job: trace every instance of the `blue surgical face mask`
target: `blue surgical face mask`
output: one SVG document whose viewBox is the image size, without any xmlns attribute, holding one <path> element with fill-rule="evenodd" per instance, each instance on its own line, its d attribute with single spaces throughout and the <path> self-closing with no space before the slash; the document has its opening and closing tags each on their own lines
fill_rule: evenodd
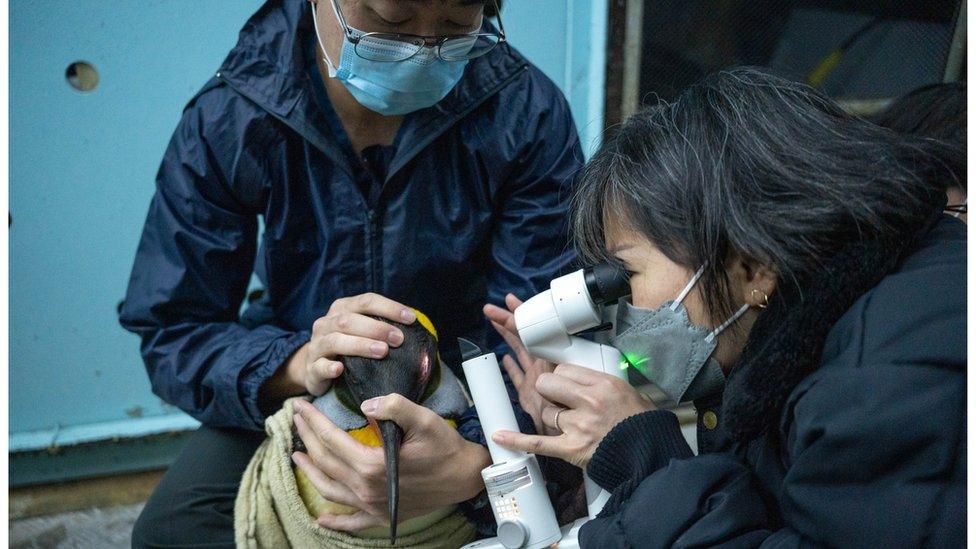
<svg viewBox="0 0 976 549">
<path fill-rule="evenodd" d="M 713 330 L 692 324 L 682 301 L 695 285 L 704 271 L 702 266 L 674 301 L 666 301 L 660 308 L 652 310 L 635 307 L 626 300 L 621 300 L 617 308 L 616 334 L 610 343 L 624 355 L 627 361 L 666 394 L 671 405 L 707 396 L 721 389 L 725 381 L 725 376 L 718 362 L 711 356 L 717 344 L 717 336 L 746 312 L 750 306 L 744 305 L 725 322 Z"/>
<path fill-rule="evenodd" d="M 344 37 L 338 67 L 330 59 L 320 36 L 313 2 L 313 23 L 318 41 L 328 68 L 329 76 L 342 82 L 357 101 L 366 108 L 386 116 L 402 115 L 433 106 L 447 95 L 461 79 L 467 61 L 444 61 L 438 57 L 434 48 L 424 47 L 413 56 L 403 61 L 389 62 L 368 60 L 356 54 L 354 45 Z M 399 41 L 383 40 L 377 47 L 388 48 L 392 51 L 413 47 Z M 352 37 L 360 37 L 365 33 L 349 26 Z"/>
</svg>

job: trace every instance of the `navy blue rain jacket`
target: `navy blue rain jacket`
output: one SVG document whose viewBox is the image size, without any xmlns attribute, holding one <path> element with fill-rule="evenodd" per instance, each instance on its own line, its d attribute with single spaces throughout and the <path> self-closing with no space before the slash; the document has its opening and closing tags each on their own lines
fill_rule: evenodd
<svg viewBox="0 0 976 549">
<path fill-rule="evenodd" d="M 576 257 L 567 243 L 566 215 L 573 177 L 582 165 L 582 152 L 567 103 L 554 84 L 513 49 L 504 45 L 469 63 L 460 84 L 436 106 L 406 116 L 377 193 L 364 192 L 374 175 L 360 164 L 308 76 L 315 45 L 310 6 L 306 0 L 270 0 L 249 20 L 217 73 L 188 104 L 162 160 L 120 319 L 123 326 L 141 337 L 141 350 L 154 392 L 207 425 L 261 429 L 265 415 L 257 401 L 259 388 L 308 337 L 311 325 L 339 298 L 373 291 L 427 312 L 441 333 L 443 356 L 451 363 L 450 343 L 458 336 L 497 345 L 481 312 L 484 302 L 501 303 L 507 291 L 525 298 L 545 288 L 552 278 L 566 271 Z M 255 269 L 266 286 L 266 297 L 242 319 L 239 311 Z M 258 242 L 259 217 L 265 227 Z"/>
<path fill-rule="evenodd" d="M 747 442 L 735 442 L 718 452 L 709 445 L 693 458 L 671 412 L 658 410 L 636 415 L 618 424 L 602 441 L 587 468 L 592 478 L 614 494 L 599 517 L 583 526 L 579 535 L 583 548 L 748 547 L 964 547 L 966 535 L 966 226 L 957 219 L 945 219 L 927 234 L 921 245 L 893 272 L 857 300 L 829 330 L 818 368 L 792 388 L 780 413 L 770 418 L 772 429 Z M 757 392 L 736 396 L 757 403 L 769 394 Z M 726 408 L 733 395 L 725 391 Z"/>
</svg>

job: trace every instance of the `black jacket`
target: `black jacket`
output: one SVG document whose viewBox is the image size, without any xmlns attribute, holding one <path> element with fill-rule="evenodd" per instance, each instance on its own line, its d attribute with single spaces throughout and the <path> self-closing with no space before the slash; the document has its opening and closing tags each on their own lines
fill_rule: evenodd
<svg viewBox="0 0 976 549">
<path fill-rule="evenodd" d="M 753 329 L 771 331 L 765 345 L 781 349 L 757 354 L 781 357 L 779 372 L 800 371 L 798 380 L 772 370 L 777 361 L 766 361 L 759 370 L 754 361 L 735 367 L 726 388 L 722 428 L 733 434 L 724 450 L 694 457 L 681 438 L 676 419 L 670 412 L 654 411 L 631 417 L 614 428 L 599 447 L 588 468 L 589 475 L 614 494 L 601 516 L 583 526 L 582 547 L 842 546 L 865 547 L 960 547 L 965 545 L 966 281 L 966 227 L 961 221 L 943 219 L 867 290 L 858 294 L 821 339 L 790 329 L 789 319 Z M 876 267 L 871 255 L 849 263 L 852 272 L 825 273 L 839 289 Z M 816 326 L 818 312 L 828 311 L 839 290 L 815 295 L 797 314 Z M 803 365 L 811 356 L 817 359 L 805 372 Z"/>
</svg>

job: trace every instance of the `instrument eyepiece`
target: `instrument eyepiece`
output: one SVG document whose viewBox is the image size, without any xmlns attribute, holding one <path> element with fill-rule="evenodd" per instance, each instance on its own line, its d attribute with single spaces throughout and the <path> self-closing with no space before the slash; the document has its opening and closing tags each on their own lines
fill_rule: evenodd
<svg viewBox="0 0 976 549">
<path fill-rule="evenodd" d="M 631 293 L 629 283 L 629 275 L 620 265 L 606 262 L 584 269 L 584 281 L 591 298 L 596 305 L 617 301 L 618 299 Z"/>
</svg>

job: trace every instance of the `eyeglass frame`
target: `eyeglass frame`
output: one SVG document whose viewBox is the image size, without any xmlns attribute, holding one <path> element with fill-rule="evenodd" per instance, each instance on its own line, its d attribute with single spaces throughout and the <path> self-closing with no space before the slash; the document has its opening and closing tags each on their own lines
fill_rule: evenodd
<svg viewBox="0 0 976 549">
<path fill-rule="evenodd" d="M 435 48 L 438 59 L 447 62 L 461 61 L 461 59 L 444 59 L 441 54 L 441 46 L 449 40 L 457 38 L 487 36 L 497 36 L 491 33 L 474 32 L 463 34 L 436 36 L 425 36 L 403 33 L 367 32 L 355 37 L 342 12 L 337 0 L 331 0 L 333 7 L 343 31 L 346 40 L 353 44 L 356 55 L 362 57 L 355 48 L 363 38 L 371 36 L 379 37 L 389 40 L 394 40 L 410 44 L 416 44 L 402 38 L 407 38 L 423 40 L 424 44 L 420 45 L 420 48 L 427 47 Z M 492 47 L 476 57 L 468 58 L 468 60 L 483 56 L 493 50 L 499 45 L 507 42 L 506 36 L 497 0 L 491 0 L 495 8 L 495 12 L 498 25 L 498 40 Z M 403 59 L 395 60 L 373 60 L 379 62 L 402 62 L 410 59 L 422 50 L 418 49 L 414 54 Z M 431 44 L 431 40 L 437 41 Z"/>
</svg>

